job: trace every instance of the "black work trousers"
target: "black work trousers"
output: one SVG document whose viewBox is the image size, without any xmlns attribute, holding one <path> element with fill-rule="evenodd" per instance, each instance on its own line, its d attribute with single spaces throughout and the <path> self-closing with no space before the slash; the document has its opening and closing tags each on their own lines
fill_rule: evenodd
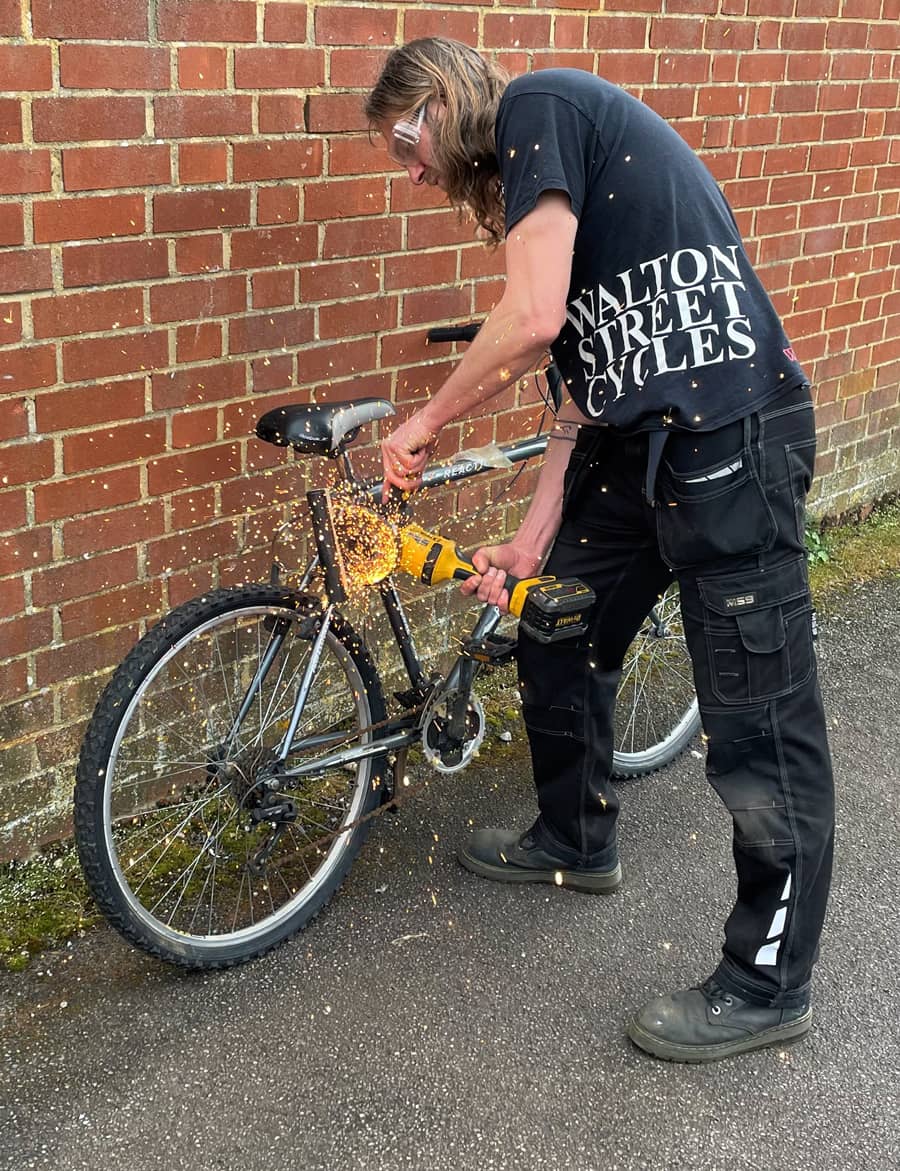
<svg viewBox="0 0 900 1171">
<path fill-rule="evenodd" d="M 657 597 L 677 577 L 707 747 L 707 777 L 731 814 L 738 897 L 726 924 L 722 959 L 715 975 L 721 986 L 756 1004 L 793 1007 L 806 1000 L 826 907 L 833 851 L 833 783 L 823 709 L 817 679 L 804 542 L 804 503 L 814 468 L 815 434 L 809 387 L 791 389 L 757 413 L 712 432 L 625 436 L 605 428 L 582 429 L 566 473 L 563 520 L 544 572 L 586 580 L 598 595 L 591 628 L 579 638 L 543 646 L 520 633 L 518 656 L 525 723 L 528 730 L 540 815 L 534 832 L 569 865 L 602 866 L 616 859 L 617 794 L 610 783 L 615 696 L 625 651 Z"/>
</svg>

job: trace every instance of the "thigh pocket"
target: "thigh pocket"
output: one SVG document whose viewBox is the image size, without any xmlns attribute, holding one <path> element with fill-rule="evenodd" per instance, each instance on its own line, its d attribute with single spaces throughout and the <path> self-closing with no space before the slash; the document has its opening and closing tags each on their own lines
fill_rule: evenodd
<svg viewBox="0 0 900 1171">
<path fill-rule="evenodd" d="M 814 667 L 811 621 L 811 605 L 804 561 L 799 559 L 764 571 L 697 580 L 703 605 L 708 668 L 712 693 L 722 704 L 743 704 L 763 702 L 789 693 L 809 679 Z"/>
<path fill-rule="evenodd" d="M 767 500 L 749 449 L 739 449 L 707 466 L 691 468 L 689 472 L 679 470 L 667 460 L 663 459 L 658 482 L 657 530 L 660 552 L 670 568 L 683 568 L 730 556 L 751 555 L 772 548 L 777 532 L 776 520 Z"/>
<path fill-rule="evenodd" d="M 523 720 L 528 730 L 545 735 L 557 737 L 569 741 L 584 742 L 584 716 L 582 712 L 571 708 L 553 707 L 543 707 L 523 702 Z"/>
<path fill-rule="evenodd" d="M 786 445 L 785 450 L 787 463 L 788 477 L 791 488 L 796 534 L 802 548 L 805 541 L 806 499 L 811 484 L 814 467 L 816 447 L 815 437 L 798 443 Z"/>
</svg>

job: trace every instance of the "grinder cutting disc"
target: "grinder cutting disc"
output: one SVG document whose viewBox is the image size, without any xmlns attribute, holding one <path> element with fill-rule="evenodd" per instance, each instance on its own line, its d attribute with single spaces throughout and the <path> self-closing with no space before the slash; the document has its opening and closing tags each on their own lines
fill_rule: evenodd
<svg viewBox="0 0 900 1171">
<path fill-rule="evenodd" d="M 333 527 L 340 552 L 342 575 L 347 591 L 377 584 L 394 572 L 398 565 L 400 553 L 400 540 L 397 529 L 390 518 L 371 507 L 356 501 L 332 497 L 330 502 Z"/>
</svg>

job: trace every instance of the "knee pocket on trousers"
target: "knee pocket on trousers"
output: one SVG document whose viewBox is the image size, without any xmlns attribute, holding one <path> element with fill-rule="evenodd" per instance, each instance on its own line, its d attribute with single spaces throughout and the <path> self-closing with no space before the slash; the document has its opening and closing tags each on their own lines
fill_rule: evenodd
<svg viewBox="0 0 900 1171">
<path fill-rule="evenodd" d="M 542 734 L 583 742 L 584 736 L 584 720 L 583 713 L 575 709 L 558 707 L 544 707 L 523 703 L 523 718 L 527 729 Z"/>
<path fill-rule="evenodd" d="M 789 694 L 807 681 L 813 673 L 815 660 L 812 640 L 811 603 L 804 562 L 798 559 L 766 570 L 711 578 L 698 578 L 697 583 L 703 607 L 704 628 L 710 686 L 713 696 L 723 704 L 743 704 L 763 702 Z"/>
</svg>

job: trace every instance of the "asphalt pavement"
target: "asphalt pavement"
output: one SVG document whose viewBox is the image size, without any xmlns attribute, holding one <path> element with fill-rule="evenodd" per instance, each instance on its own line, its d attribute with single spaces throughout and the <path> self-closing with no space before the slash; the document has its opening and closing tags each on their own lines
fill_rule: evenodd
<svg viewBox="0 0 900 1171">
<path fill-rule="evenodd" d="M 622 784 L 621 850 L 626 884 L 608 899 L 542 887 L 492 885 L 461 870 L 454 853 L 474 824 L 527 825 L 534 809 L 520 726 L 509 746 L 494 739 L 465 773 L 437 778 L 398 815 L 382 817 L 342 891 L 303 936 L 254 964 L 213 976 L 180 973 L 135 952 L 104 926 L 37 961 L 25 974 L 0 977 L 0 1168 L 357 1171 L 504 1171 L 515 1168 L 555 1171 L 795 1171 L 896 1171 L 900 1166 L 900 983 L 898 979 L 900 580 L 860 586 L 821 621 L 819 652 L 839 794 L 837 859 L 832 901 L 815 978 L 813 1030 L 805 1042 L 698 1067 L 657 1062 L 631 1047 L 622 1020 L 650 996 L 695 983 L 713 969 L 734 887 L 727 818 L 705 781 L 697 747 L 656 777 Z"/>
</svg>

